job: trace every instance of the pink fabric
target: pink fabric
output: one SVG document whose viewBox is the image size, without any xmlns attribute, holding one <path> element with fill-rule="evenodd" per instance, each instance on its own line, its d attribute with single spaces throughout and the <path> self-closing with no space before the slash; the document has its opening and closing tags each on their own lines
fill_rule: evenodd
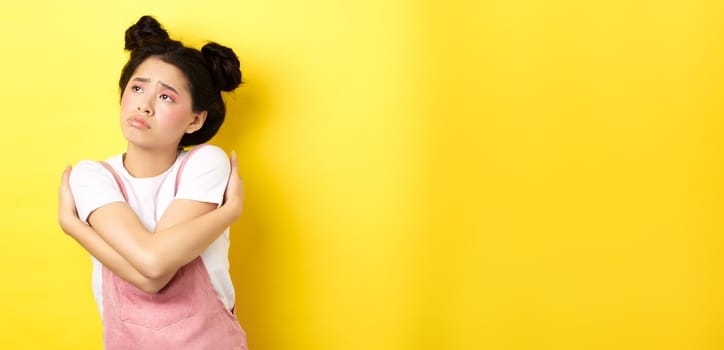
<svg viewBox="0 0 724 350">
<path fill-rule="evenodd" d="M 235 316 L 221 302 L 212 286 L 201 257 L 197 258 L 180 269 L 166 287 L 156 294 L 148 294 L 125 281 L 106 268 L 103 268 L 104 332 L 103 337 L 105 350 L 178 349 L 220 350 L 227 349 L 247 349 L 246 335 Z"/>
<path fill-rule="evenodd" d="M 104 266 L 103 271 L 103 340 L 105 350 L 180 349 L 208 350 L 248 349 L 245 333 L 234 314 L 228 310 L 218 297 L 209 278 L 208 273 L 200 255 L 190 263 L 180 268 L 170 282 L 156 294 L 149 294 L 128 283 Z M 108 165 L 102 162 L 115 178 L 125 198 L 125 189 L 117 173 Z M 183 160 L 176 181 L 177 186 L 184 163 L 198 147 L 196 147 Z"/>
</svg>

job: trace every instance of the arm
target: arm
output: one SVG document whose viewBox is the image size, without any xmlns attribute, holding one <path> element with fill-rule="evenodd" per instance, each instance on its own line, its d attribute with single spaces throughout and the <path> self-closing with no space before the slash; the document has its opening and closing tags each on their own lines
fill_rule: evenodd
<svg viewBox="0 0 724 350">
<path fill-rule="evenodd" d="M 147 231 L 133 211 L 125 203 L 115 202 L 98 209 L 89 216 L 89 222 L 101 238 L 105 241 L 143 275 L 153 279 L 158 278 L 171 271 L 175 271 L 198 256 L 238 217 L 241 206 L 230 202 L 216 210 L 207 213 L 185 223 L 178 224 L 153 234 Z"/>
<path fill-rule="evenodd" d="M 73 198 L 68 181 L 71 169 L 69 165 L 63 173 L 61 183 L 59 190 L 59 223 L 62 229 L 73 238 L 91 254 L 102 262 L 102 264 L 122 278 L 140 289 L 148 293 L 156 293 L 168 283 L 175 273 L 170 273 L 155 279 L 148 278 L 140 273 L 103 240 L 92 228 L 80 220 L 77 215 Z"/>
<path fill-rule="evenodd" d="M 164 286 L 177 269 L 197 257 L 240 215 L 243 198 L 243 187 L 238 175 L 238 168 L 235 156 L 232 152 L 231 175 L 224 198 L 226 203 L 215 211 L 216 204 L 177 199 L 169 207 L 157 227 L 157 232 L 151 235 L 140 222 L 136 215 L 125 203 L 114 202 L 97 209 L 87 219 L 99 237 L 93 241 L 89 241 L 85 232 L 90 232 L 78 224 L 86 225 L 75 215 L 69 215 L 66 211 L 61 214 L 61 226 L 98 258 L 92 249 L 100 252 L 115 251 L 119 256 L 106 256 L 111 260 L 121 258 L 128 262 L 132 268 L 144 277 L 156 281 L 161 280 Z M 107 242 L 108 247 L 104 250 L 87 244 L 97 245 L 99 241 Z M 189 221 L 188 217 L 202 215 Z"/>
</svg>

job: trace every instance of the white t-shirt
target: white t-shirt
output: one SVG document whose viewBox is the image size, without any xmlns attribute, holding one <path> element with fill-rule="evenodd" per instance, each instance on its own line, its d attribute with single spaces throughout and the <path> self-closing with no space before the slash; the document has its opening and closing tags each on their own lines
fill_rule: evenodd
<svg viewBox="0 0 724 350">
<path fill-rule="evenodd" d="M 174 189 L 179 166 L 188 152 L 180 152 L 174 164 L 162 174 L 151 178 L 135 178 L 125 169 L 121 154 L 110 158 L 105 161 L 117 172 L 126 189 L 129 205 L 149 232 L 154 232 L 156 224 L 174 198 L 191 200 L 221 204 L 230 173 L 229 159 L 223 150 L 215 146 L 207 145 L 195 152 L 185 165 L 174 197 Z M 84 160 L 79 162 L 73 169 L 70 178 L 70 185 L 80 219 L 87 223 L 88 215 L 97 209 L 112 202 L 125 202 L 120 190 L 112 174 L 97 161 Z M 201 255 L 213 286 L 219 298 L 229 310 L 233 307 L 235 300 L 235 293 L 229 272 L 228 250 L 230 245 L 228 227 L 222 235 L 209 246 Z M 102 318 L 103 312 L 102 265 L 95 257 L 91 256 L 93 263 L 92 285 L 94 296 Z"/>
</svg>

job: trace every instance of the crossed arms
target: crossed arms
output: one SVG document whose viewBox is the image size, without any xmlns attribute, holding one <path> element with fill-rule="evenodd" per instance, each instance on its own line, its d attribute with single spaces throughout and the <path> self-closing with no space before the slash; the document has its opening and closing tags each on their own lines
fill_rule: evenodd
<svg viewBox="0 0 724 350">
<path fill-rule="evenodd" d="M 183 199 L 174 199 L 156 225 L 155 233 L 149 232 L 143 225 L 133 210 L 124 202 L 113 202 L 98 208 L 89 215 L 87 225 L 78 216 L 69 183 L 70 165 L 64 170 L 59 191 L 59 223 L 64 232 L 72 237 L 106 267 L 125 280 L 148 293 L 156 293 L 167 284 L 179 268 L 196 258 L 229 226 L 240 216 L 243 205 L 243 185 L 238 174 L 238 167 L 235 155 L 231 155 L 231 172 L 224 198 L 224 203 L 218 209 L 216 204 Z"/>
</svg>

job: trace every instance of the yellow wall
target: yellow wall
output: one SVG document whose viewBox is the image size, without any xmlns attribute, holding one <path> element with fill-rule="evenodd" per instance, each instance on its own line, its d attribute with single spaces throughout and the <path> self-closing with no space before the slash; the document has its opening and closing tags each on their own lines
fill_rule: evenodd
<svg viewBox="0 0 724 350">
<path fill-rule="evenodd" d="M 249 334 L 251 349 L 724 349 L 722 221 L 724 36 L 721 1 L 567 1 L 563 0 L 411 1 L 129 1 L 115 3 L 47 0 L 5 3 L 0 14 L 2 61 L 0 68 L 2 219 L 0 225 L 0 349 L 101 349 L 101 329 L 90 288 L 90 261 L 86 253 L 56 226 L 56 190 L 63 165 L 85 158 L 100 159 L 123 151 L 124 143 L 117 125 L 117 79 L 124 60 L 123 31 L 142 14 L 154 14 L 175 37 L 196 45 L 209 38 L 233 47 L 240 56 L 247 84 L 229 98 L 230 119 L 214 142 L 228 151 L 237 149 L 248 194 L 245 213 L 232 232 L 232 271 L 238 294 L 239 318 Z"/>
</svg>

